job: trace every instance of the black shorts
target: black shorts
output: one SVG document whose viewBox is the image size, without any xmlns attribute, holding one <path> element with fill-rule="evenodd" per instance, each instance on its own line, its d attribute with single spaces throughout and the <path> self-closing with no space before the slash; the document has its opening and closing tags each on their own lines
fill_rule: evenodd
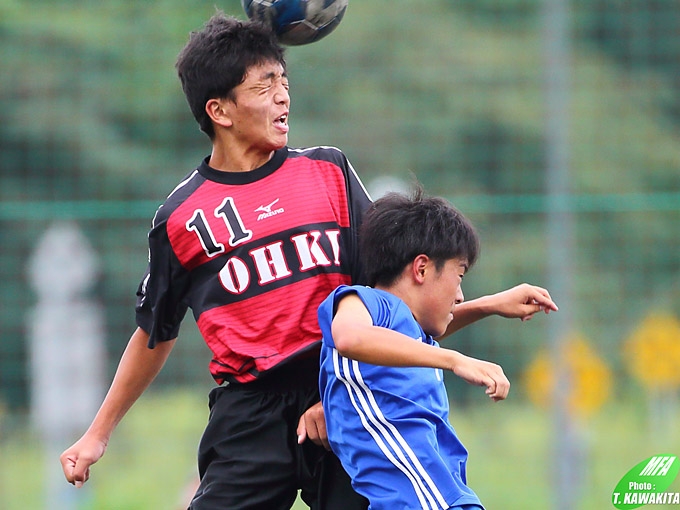
<svg viewBox="0 0 680 510">
<path fill-rule="evenodd" d="M 310 407 L 319 401 L 318 386 L 318 361 L 314 360 L 315 367 L 310 370 L 298 367 L 291 371 L 248 384 L 231 384 L 213 389 L 210 394 L 210 418 L 199 447 L 198 462 L 201 482 L 189 510 L 287 510 L 291 508 L 300 489 L 302 499 L 313 510 L 365 510 L 368 506 L 367 500 L 353 492 L 349 478 L 335 455 L 307 440 L 301 445 L 297 444 L 297 427 L 300 416 Z"/>
</svg>

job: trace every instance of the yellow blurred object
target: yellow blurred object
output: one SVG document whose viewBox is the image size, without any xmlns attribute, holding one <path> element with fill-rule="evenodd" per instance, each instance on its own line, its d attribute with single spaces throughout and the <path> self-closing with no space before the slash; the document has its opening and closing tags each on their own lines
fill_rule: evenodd
<svg viewBox="0 0 680 510">
<path fill-rule="evenodd" d="M 564 361 L 567 374 L 568 407 L 574 416 L 586 417 L 591 415 L 601 407 L 609 396 L 612 383 L 612 375 L 610 369 L 591 347 L 585 338 L 579 335 L 573 335 L 565 340 L 561 357 Z M 549 407 L 554 394 L 557 375 L 555 363 L 547 349 L 542 349 L 525 371 L 523 381 L 530 400 L 535 404 L 541 407 Z"/>
<path fill-rule="evenodd" d="M 654 313 L 649 315 L 631 335 L 626 341 L 624 347 L 624 358 L 631 374 L 649 390 L 668 390 L 680 386 L 680 321 L 670 313 Z"/>
</svg>

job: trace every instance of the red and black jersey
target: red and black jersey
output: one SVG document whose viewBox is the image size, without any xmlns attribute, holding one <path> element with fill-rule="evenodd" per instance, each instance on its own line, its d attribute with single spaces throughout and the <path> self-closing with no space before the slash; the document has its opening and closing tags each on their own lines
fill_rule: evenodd
<svg viewBox="0 0 680 510">
<path fill-rule="evenodd" d="M 177 186 L 156 213 L 149 236 L 150 257 L 148 270 L 138 289 L 137 324 L 150 334 L 149 347 L 176 337 L 187 308 L 191 308 L 200 331 L 213 354 L 209 369 L 219 384 L 225 380 L 247 382 L 292 356 L 320 343 L 321 335 L 317 320 L 317 307 L 339 285 L 360 282 L 360 270 L 356 236 L 363 213 L 371 201 L 345 155 L 336 148 L 322 147 L 298 150 L 285 147 L 275 152 L 271 160 L 258 169 L 244 173 L 222 172 L 209 167 L 206 160 Z"/>
</svg>

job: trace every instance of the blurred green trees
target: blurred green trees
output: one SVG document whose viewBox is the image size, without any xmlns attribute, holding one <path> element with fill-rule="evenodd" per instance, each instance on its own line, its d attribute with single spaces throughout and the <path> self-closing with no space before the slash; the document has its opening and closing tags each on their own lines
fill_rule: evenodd
<svg viewBox="0 0 680 510">
<path fill-rule="evenodd" d="M 192 30 L 198 28 L 214 11 L 215 3 L 198 0 L 109 1 L 96 3 L 83 0 L 0 1 L 0 276 L 3 282 L 0 292 L 0 398 L 20 406 L 25 400 L 24 312 L 34 299 L 24 277 L 24 261 L 49 220 L 67 217 L 78 219 L 105 262 L 96 297 L 107 306 L 111 356 L 116 360 L 133 326 L 134 289 L 145 267 L 145 234 L 155 208 L 178 181 L 210 150 L 207 138 L 199 132 L 187 108 L 174 69 L 175 58 Z M 538 0 L 431 1 L 377 0 L 351 3 L 342 24 L 332 36 L 312 45 L 287 50 L 292 89 L 291 145 L 333 144 L 343 148 L 366 183 L 379 175 L 392 174 L 408 180 L 413 172 L 430 192 L 448 197 L 470 215 L 482 232 L 483 260 L 465 284 L 468 298 L 525 281 L 545 281 L 544 183 L 545 151 L 541 4 Z M 650 308 L 661 302 L 676 310 L 680 308 L 679 214 L 680 208 L 679 82 L 680 43 L 675 29 L 680 23 L 680 3 L 670 0 L 618 2 L 577 0 L 571 3 L 572 38 L 570 151 L 577 230 L 576 316 L 579 328 L 600 341 L 602 348 L 616 364 L 620 340 Z M 502 362 L 512 377 L 545 334 L 540 321 L 528 328 L 492 320 L 460 334 L 457 344 L 469 353 Z M 207 357 L 197 338 L 184 344 L 191 355 L 177 356 L 166 372 L 168 381 L 190 382 L 207 378 Z M 219 7 L 242 18 L 239 0 L 222 0 Z"/>
</svg>

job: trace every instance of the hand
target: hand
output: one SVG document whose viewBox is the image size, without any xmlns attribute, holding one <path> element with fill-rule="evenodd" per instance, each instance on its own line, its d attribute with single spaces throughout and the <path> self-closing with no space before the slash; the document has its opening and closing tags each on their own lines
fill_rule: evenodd
<svg viewBox="0 0 680 510">
<path fill-rule="evenodd" d="M 300 418 L 297 430 L 298 440 L 298 444 L 302 444 L 306 439 L 310 439 L 314 443 L 323 447 L 328 450 L 331 449 L 328 441 L 326 427 L 324 412 L 321 402 L 319 402 L 307 410 Z"/>
<path fill-rule="evenodd" d="M 552 300 L 547 290 L 539 287 L 524 283 L 502 292 L 493 295 L 488 297 L 494 303 L 490 305 L 493 309 L 495 314 L 507 318 L 519 318 L 523 321 L 530 320 L 535 313 L 543 311 L 547 314 L 551 311 L 557 311 L 558 307 Z"/>
<path fill-rule="evenodd" d="M 505 399 L 509 392 L 510 384 L 501 367 L 496 364 L 466 356 L 460 353 L 455 353 L 458 355 L 456 363 L 452 370 L 455 374 L 470 384 L 481 386 L 486 386 L 486 393 L 494 402 Z"/>
<path fill-rule="evenodd" d="M 60 457 L 63 471 L 68 482 L 79 488 L 89 479 L 90 473 L 90 466 L 97 462 L 104 454 L 107 446 L 105 442 L 90 438 L 86 435 L 62 453 Z"/>
</svg>

